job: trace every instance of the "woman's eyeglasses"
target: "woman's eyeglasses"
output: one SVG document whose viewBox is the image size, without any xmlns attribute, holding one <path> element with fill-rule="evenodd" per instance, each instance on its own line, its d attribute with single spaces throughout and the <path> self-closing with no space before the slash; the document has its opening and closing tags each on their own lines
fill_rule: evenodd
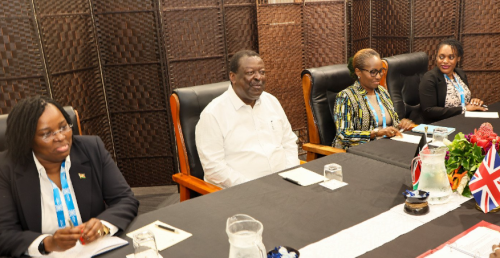
<svg viewBox="0 0 500 258">
<path fill-rule="evenodd" d="M 61 126 L 60 129 L 54 132 L 50 132 L 43 134 L 42 139 L 44 142 L 48 142 L 52 141 L 57 134 L 61 133 L 65 133 L 69 131 L 70 131 L 73 125 L 71 124 L 66 124 L 68 125 Z"/>
<path fill-rule="evenodd" d="M 369 72 L 372 77 L 376 77 L 379 73 L 381 77 L 382 76 L 386 73 L 387 69 L 386 68 L 382 68 L 379 70 L 374 69 L 369 71 L 370 70 L 363 69 L 359 69 L 361 70 Z"/>
</svg>

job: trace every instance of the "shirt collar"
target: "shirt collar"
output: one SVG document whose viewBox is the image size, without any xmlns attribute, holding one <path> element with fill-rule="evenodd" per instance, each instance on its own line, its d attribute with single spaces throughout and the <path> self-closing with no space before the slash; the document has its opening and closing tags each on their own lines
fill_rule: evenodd
<svg viewBox="0 0 500 258">
<path fill-rule="evenodd" d="M 242 106 L 243 107 L 248 105 L 242 101 L 235 92 L 231 84 L 230 85 L 228 91 L 230 101 L 235 109 L 235 110 L 239 110 Z M 257 98 L 255 105 L 254 106 L 260 105 L 261 100 L 260 96 L 258 100 Z"/>
<path fill-rule="evenodd" d="M 34 160 L 37 170 L 40 176 L 41 175 L 45 172 L 46 175 L 46 173 L 45 168 L 43 166 L 39 161 L 35 155 L 34 152 L 32 152 Z M 70 168 L 71 166 L 71 164 L 70 155 L 68 155 L 65 160 L 65 168 Z"/>
</svg>

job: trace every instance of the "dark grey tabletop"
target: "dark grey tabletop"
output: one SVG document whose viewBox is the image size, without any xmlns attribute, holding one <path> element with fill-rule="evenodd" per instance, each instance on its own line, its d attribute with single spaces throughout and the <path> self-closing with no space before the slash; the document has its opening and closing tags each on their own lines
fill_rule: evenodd
<svg viewBox="0 0 500 258">
<path fill-rule="evenodd" d="M 276 246 L 285 245 L 298 249 L 336 233 L 377 215 L 404 201 L 401 192 L 410 188 L 410 175 L 408 170 L 356 155 L 346 153 L 329 156 L 304 164 L 303 167 L 322 174 L 324 164 L 335 162 L 343 166 L 344 181 L 350 185 L 332 191 L 317 184 L 305 187 L 299 186 L 283 180 L 279 175 L 273 174 L 247 183 L 138 216 L 130 226 L 128 232 L 132 231 L 156 220 L 162 221 L 191 233 L 193 236 L 161 252 L 164 257 L 227 257 L 229 253 L 228 237 L 225 231 L 226 219 L 235 214 L 247 214 L 262 222 L 264 226 L 263 239 L 266 248 L 270 250 Z M 131 245 L 115 250 L 99 257 L 121 257 L 134 251 Z M 131 240 L 122 234 L 123 239 Z"/>
</svg>

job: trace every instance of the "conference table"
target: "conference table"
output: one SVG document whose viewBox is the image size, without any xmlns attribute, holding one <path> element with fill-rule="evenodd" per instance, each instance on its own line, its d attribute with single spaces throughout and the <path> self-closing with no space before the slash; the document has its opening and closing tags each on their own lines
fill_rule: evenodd
<svg viewBox="0 0 500 258">
<path fill-rule="evenodd" d="M 404 168 L 409 168 L 416 151 L 417 145 L 411 143 L 392 140 L 387 138 L 383 138 L 378 140 L 349 148 L 347 152 L 381 161 Z M 461 132 L 465 134 L 473 133 L 475 129 L 479 129 L 482 123 L 487 122 L 491 123 L 495 132 L 500 133 L 500 119 L 486 118 L 467 118 L 462 114 L 433 123 L 431 125 L 435 125 L 455 128 L 456 130 L 447 137 L 452 142 L 457 133 Z M 500 112 L 500 102 L 496 102 L 488 107 L 488 112 Z M 418 133 L 404 132 L 413 135 L 423 135 Z M 432 139 L 432 133 L 427 136 Z"/>
<path fill-rule="evenodd" d="M 158 220 L 193 234 L 191 237 L 160 252 L 164 258 L 179 257 L 228 257 L 230 247 L 226 231 L 226 219 L 236 214 L 248 214 L 264 224 L 263 243 L 269 251 L 276 246 L 284 245 L 299 249 L 374 217 L 404 202 L 403 191 L 411 188 L 410 171 L 408 166 L 398 166 L 389 155 L 368 156 L 351 153 L 340 153 L 321 158 L 307 163 L 300 166 L 322 175 L 323 165 L 336 162 L 342 166 L 344 180 L 348 185 L 334 190 L 330 190 L 319 185 L 299 186 L 284 180 L 276 173 L 230 188 L 140 215 L 134 220 L 125 232 L 130 232 Z M 475 200 L 469 200 L 457 208 L 381 246 L 366 253 L 360 257 L 415 257 L 436 247 L 483 220 L 500 226 L 500 216 L 496 214 L 485 214 L 475 209 Z M 381 144 L 379 151 L 395 153 L 395 158 L 401 165 L 410 163 L 417 145 L 383 139 L 362 145 Z M 480 126 L 481 122 L 488 121 L 500 129 L 500 121 L 492 119 L 471 119 L 458 116 L 441 121 L 435 124 L 457 128 L 457 132 L 463 131 L 467 133 Z M 98 257 L 122 257 L 133 252 L 132 240 L 122 233 L 121 237 L 129 241 L 129 245 L 102 255 Z M 500 110 L 500 103 L 490 106 L 490 111 Z"/>
</svg>

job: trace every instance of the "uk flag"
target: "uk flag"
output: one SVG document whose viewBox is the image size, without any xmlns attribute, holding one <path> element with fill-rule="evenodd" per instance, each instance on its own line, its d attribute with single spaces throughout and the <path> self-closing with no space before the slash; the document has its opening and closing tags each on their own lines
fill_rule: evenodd
<svg viewBox="0 0 500 258">
<path fill-rule="evenodd" d="M 486 213 L 499 206 L 500 202 L 500 158 L 495 148 L 490 148 L 490 149 L 469 183 L 469 187 L 476 201 L 483 211 L 485 213 Z"/>
</svg>

